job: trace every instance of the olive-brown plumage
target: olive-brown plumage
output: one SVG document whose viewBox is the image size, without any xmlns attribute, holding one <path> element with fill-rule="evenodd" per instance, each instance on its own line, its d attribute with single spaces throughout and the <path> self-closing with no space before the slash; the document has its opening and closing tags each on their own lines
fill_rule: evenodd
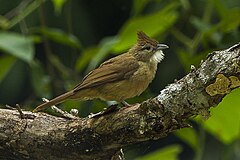
<svg viewBox="0 0 240 160">
<path fill-rule="evenodd" d="M 88 100 L 98 98 L 104 100 L 114 100 L 119 102 L 123 102 L 125 100 L 136 96 L 141 94 L 148 86 L 155 76 L 157 68 L 157 64 L 162 60 L 164 56 L 161 50 L 169 47 L 163 44 L 159 44 L 156 40 L 150 38 L 143 32 L 138 32 L 138 41 L 129 51 L 125 53 L 110 59 L 104 62 L 97 68 L 92 71 L 84 77 L 81 83 L 77 85 L 74 89 L 36 107 L 32 112 L 37 112 L 53 105 L 59 104 L 68 99 Z"/>
</svg>

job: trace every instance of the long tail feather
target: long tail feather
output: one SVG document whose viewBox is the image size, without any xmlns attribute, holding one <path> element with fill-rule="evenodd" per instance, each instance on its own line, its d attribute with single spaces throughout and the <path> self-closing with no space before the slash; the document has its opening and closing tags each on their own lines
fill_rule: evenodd
<svg viewBox="0 0 240 160">
<path fill-rule="evenodd" d="M 33 111 L 33 112 L 37 112 L 45 109 L 51 106 L 56 105 L 66 100 L 73 95 L 73 92 L 71 91 L 69 92 L 68 92 L 57 97 L 53 99 L 48 102 L 46 102 L 36 107 Z"/>
</svg>

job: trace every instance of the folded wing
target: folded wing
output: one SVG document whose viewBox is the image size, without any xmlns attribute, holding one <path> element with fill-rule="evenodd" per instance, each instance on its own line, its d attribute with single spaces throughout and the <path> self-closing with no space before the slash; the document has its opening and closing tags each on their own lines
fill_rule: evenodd
<svg viewBox="0 0 240 160">
<path fill-rule="evenodd" d="M 121 56 L 116 58 L 116 57 L 109 60 L 105 62 L 97 68 L 96 69 L 92 71 L 84 77 L 82 83 L 81 83 L 74 88 L 74 92 L 76 92 L 80 90 L 99 86 L 108 83 L 112 82 L 119 81 L 130 78 L 131 74 L 132 75 L 138 70 L 139 66 L 138 62 L 135 58 L 130 55 L 125 55 L 124 58 L 120 58 L 123 56 L 121 54 Z"/>
</svg>

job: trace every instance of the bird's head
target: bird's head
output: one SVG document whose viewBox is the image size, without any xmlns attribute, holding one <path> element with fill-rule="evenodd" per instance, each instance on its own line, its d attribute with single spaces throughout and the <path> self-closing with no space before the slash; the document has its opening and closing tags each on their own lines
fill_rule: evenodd
<svg viewBox="0 0 240 160">
<path fill-rule="evenodd" d="M 139 61 L 153 61 L 157 63 L 161 62 L 161 61 L 164 57 L 162 50 L 165 49 L 169 48 L 167 45 L 163 44 L 161 44 L 157 41 L 156 40 L 149 37 L 143 32 L 141 31 L 140 30 L 137 34 L 138 38 L 137 44 L 130 49 L 129 53 L 134 55 Z"/>
</svg>

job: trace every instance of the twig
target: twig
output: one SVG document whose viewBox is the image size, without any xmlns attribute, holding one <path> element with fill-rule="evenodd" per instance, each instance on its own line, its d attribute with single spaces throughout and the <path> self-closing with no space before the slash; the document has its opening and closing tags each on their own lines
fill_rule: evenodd
<svg viewBox="0 0 240 160">
<path fill-rule="evenodd" d="M 12 110 L 16 110 L 17 109 L 9 105 L 5 105 L 5 107 Z"/>
<path fill-rule="evenodd" d="M 79 118 L 78 117 L 74 115 L 60 109 L 54 105 L 50 107 L 52 108 L 51 109 L 56 112 L 59 113 L 66 118 L 73 119 Z M 49 100 L 45 98 L 43 98 L 41 99 L 45 102 L 49 102 Z"/>
<path fill-rule="evenodd" d="M 36 116 L 32 114 L 25 114 L 23 113 L 19 104 L 16 104 L 16 108 L 18 111 L 20 115 L 20 118 L 23 119 L 34 119 Z"/>
</svg>

